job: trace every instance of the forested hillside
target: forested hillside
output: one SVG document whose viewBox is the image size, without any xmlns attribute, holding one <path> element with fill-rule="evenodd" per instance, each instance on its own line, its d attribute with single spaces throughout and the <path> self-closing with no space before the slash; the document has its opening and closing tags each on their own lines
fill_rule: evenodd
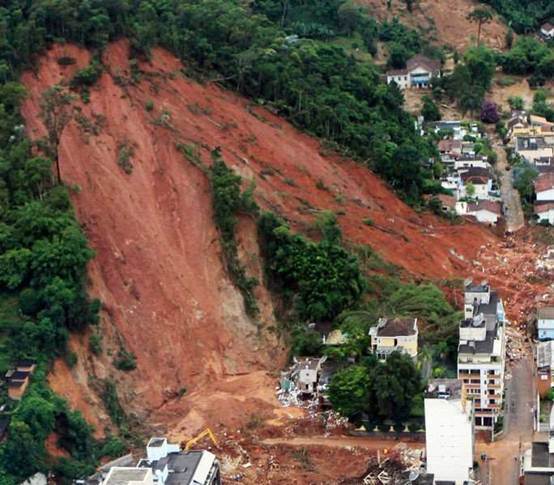
<svg viewBox="0 0 554 485">
<path fill-rule="evenodd" d="M 107 2 L 83 2 L 68 0 L 55 3 L 12 1 L 0 13 L 0 21 L 6 34 L 0 47 L 1 56 L 0 75 L 7 79 L 23 65 L 29 65 L 31 56 L 54 40 L 74 41 L 94 49 L 102 49 L 110 39 L 126 35 L 130 38 L 136 54 L 148 56 L 152 46 L 162 45 L 183 59 L 190 67 L 212 77 L 216 74 L 227 85 L 253 98 L 267 102 L 298 126 L 338 144 L 345 152 L 369 164 L 409 200 L 416 203 L 422 193 L 436 190 L 432 174 L 423 168 L 421 163 L 434 153 L 430 144 L 415 134 L 412 120 L 402 109 L 402 96 L 396 89 L 379 83 L 377 72 L 369 64 L 357 62 L 342 49 L 317 39 L 318 35 L 309 35 L 301 40 L 287 35 L 302 31 L 295 22 L 290 28 L 280 27 L 284 20 L 275 11 L 277 3 L 266 2 L 249 8 L 238 2 L 227 0 L 211 0 L 188 2 L 158 0 L 143 2 L 133 6 L 123 0 Z M 341 2 L 323 2 L 326 23 L 341 17 L 343 29 L 357 30 L 371 42 L 375 35 L 367 18 L 357 9 L 346 12 Z M 289 6 L 290 12 L 297 12 L 293 1 Z M 257 11 L 270 14 L 270 19 Z"/>
<path fill-rule="evenodd" d="M 512 28 L 518 33 L 522 34 L 536 32 L 542 23 L 554 20 L 554 3 L 550 0 L 481 0 L 485 3 L 491 6 L 503 16 L 508 24 Z"/>
</svg>

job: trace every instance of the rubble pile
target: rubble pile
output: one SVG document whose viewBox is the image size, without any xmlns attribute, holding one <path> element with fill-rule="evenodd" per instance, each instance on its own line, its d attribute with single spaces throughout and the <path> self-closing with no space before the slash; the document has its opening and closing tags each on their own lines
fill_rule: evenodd
<svg viewBox="0 0 554 485">
<path fill-rule="evenodd" d="M 405 484 L 412 483 L 420 476 L 425 475 L 422 460 L 422 451 L 408 448 L 405 443 L 400 443 L 389 452 L 385 452 L 383 456 L 379 454 L 370 458 L 366 472 L 361 477 L 340 481 L 342 485 L 358 484 L 371 485 Z"/>
</svg>

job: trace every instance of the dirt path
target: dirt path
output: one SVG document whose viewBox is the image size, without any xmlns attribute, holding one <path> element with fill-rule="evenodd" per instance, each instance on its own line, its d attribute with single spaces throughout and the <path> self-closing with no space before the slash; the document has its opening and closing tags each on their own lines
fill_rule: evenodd
<svg viewBox="0 0 554 485">
<path fill-rule="evenodd" d="M 505 435 L 497 441 L 492 443 L 476 443 L 477 456 L 484 452 L 489 456 L 489 461 L 485 463 L 480 462 L 484 468 L 483 481 L 484 485 L 502 484 L 509 485 L 518 483 L 520 451 L 532 442 L 533 436 L 534 383 L 531 357 L 527 357 L 513 365 L 511 370 L 512 378 L 507 381 L 505 416 Z"/>
<path fill-rule="evenodd" d="M 493 148 L 497 155 L 496 167 L 499 173 L 501 187 L 500 188 L 506 222 L 507 231 L 514 232 L 524 227 L 524 216 L 519 193 L 514 187 L 513 182 L 512 171 L 506 169 L 510 167 L 507 160 L 506 152 L 496 133 L 489 133 Z"/>
<path fill-rule="evenodd" d="M 338 448 L 350 448 L 359 447 L 374 451 L 381 450 L 390 450 L 401 442 L 397 440 L 381 440 L 368 437 L 340 436 L 324 437 L 326 436 L 300 436 L 291 438 L 269 438 L 262 441 L 263 444 L 272 446 L 275 445 L 301 446 L 324 446 Z M 415 449 L 422 449 L 426 445 L 422 442 L 412 442 L 402 441 L 407 447 Z"/>
</svg>

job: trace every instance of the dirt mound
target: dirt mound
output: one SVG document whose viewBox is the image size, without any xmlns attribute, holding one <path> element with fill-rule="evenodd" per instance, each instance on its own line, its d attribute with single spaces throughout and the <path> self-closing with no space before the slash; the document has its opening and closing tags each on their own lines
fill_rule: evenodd
<svg viewBox="0 0 554 485">
<path fill-rule="evenodd" d="M 391 10 L 387 9 L 387 2 L 383 0 L 356 0 L 361 5 L 367 6 L 371 15 L 381 20 L 391 20 L 397 16 L 403 24 L 422 31 L 426 38 L 439 45 L 447 45 L 460 51 L 475 43 L 477 35 L 477 25 L 467 20 L 467 16 L 475 7 L 484 7 L 480 2 L 469 0 L 461 0 L 454 2 L 447 0 L 421 0 L 414 3 L 413 12 L 408 12 L 405 2 L 397 0 L 391 2 Z M 481 39 L 487 46 L 499 49 L 505 49 L 505 36 L 507 29 L 499 16 L 495 15 L 494 20 L 490 23 L 482 26 Z"/>
<path fill-rule="evenodd" d="M 286 349 L 276 336 L 270 297 L 262 287 L 257 292 L 263 316 L 257 323 L 245 314 L 241 297 L 224 270 L 218 234 L 213 223 L 209 183 L 198 163 L 209 164 L 209 151 L 218 145 L 229 165 L 256 184 L 255 197 L 261 206 L 285 216 L 297 230 L 306 230 L 321 209 L 337 212 L 346 239 L 353 243 L 369 244 L 386 259 L 417 277 L 440 279 L 463 276 L 474 269 L 471 260 L 483 244 L 497 244 L 495 236 L 482 226 L 472 224 L 450 225 L 432 216 L 418 214 L 401 202 L 379 178 L 362 166 L 331 154 L 318 142 L 275 115 L 215 85 L 203 85 L 184 77 L 180 62 L 163 50 L 154 50 L 151 63 L 129 64 L 127 44 L 120 42 L 109 47 L 103 60 L 109 68 L 91 90 L 89 103 L 76 102 L 78 112 L 63 134 L 60 147 L 61 173 L 66 184 L 77 187 L 72 196 L 79 217 L 97 254 L 89 269 L 91 292 L 102 300 L 103 357 L 94 359 L 87 355 L 87 337 L 81 337 L 71 342 L 80 359 L 77 369 L 70 370 L 57 363 L 50 382 L 80 408 L 90 406 L 94 398 L 87 395 L 87 379 L 115 377 L 125 407 L 153 425 L 174 426 L 182 434 L 214 422 L 234 423 L 247 418 L 260 407 L 265 411 L 277 405 L 272 394 L 275 371 L 284 364 Z M 90 54 L 73 46 L 56 46 L 45 54 L 34 73 L 28 72 L 22 78 L 29 92 L 23 111 L 31 137 L 38 138 L 45 133 L 39 117 L 40 93 L 53 84 L 68 81 L 76 69 L 87 66 Z M 240 222 L 240 255 L 252 274 L 260 275 L 255 226 L 250 220 Z M 111 364 L 121 347 L 136 354 L 137 370 L 125 373 L 116 371 Z M 56 62 L 63 56 L 76 58 L 75 66 L 63 67 Z M 68 390 L 69 375 L 84 395 L 80 397 Z M 176 147 L 185 147 L 186 157 Z"/>
</svg>

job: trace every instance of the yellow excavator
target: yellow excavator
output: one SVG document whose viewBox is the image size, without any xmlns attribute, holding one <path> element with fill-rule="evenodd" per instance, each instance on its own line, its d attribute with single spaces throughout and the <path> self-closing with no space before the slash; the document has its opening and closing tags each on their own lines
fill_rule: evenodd
<svg viewBox="0 0 554 485">
<path fill-rule="evenodd" d="M 180 442 L 181 449 L 187 451 L 191 449 L 193 445 L 208 436 L 217 448 L 218 444 L 216 437 L 210 428 L 206 428 L 206 429 L 194 437 L 189 440 Z"/>
</svg>

